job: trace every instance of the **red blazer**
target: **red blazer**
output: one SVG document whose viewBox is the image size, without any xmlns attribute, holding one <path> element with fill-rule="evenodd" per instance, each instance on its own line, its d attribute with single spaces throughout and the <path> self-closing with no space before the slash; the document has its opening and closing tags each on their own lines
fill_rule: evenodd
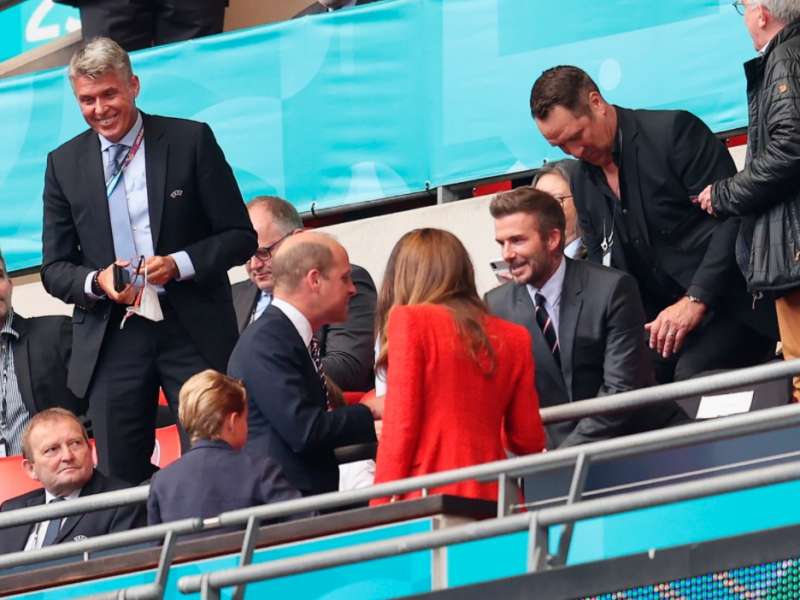
<svg viewBox="0 0 800 600">
<path fill-rule="evenodd" d="M 540 452 L 545 446 L 545 435 L 540 416 L 538 398 L 534 384 L 534 371 L 530 336 L 524 327 L 487 315 L 484 324 L 495 353 L 495 372 L 487 377 L 468 355 L 449 309 L 441 305 L 413 305 L 393 307 L 389 317 L 387 333 L 388 353 L 387 391 L 381 437 L 377 453 L 375 483 L 384 482 L 503 459 L 507 457 L 504 447 L 518 455 Z M 465 481 L 433 489 L 428 491 L 497 501 L 498 484 Z M 372 505 L 387 502 L 387 498 L 373 500 Z M 401 498 L 419 497 L 418 491 Z"/>
</svg>

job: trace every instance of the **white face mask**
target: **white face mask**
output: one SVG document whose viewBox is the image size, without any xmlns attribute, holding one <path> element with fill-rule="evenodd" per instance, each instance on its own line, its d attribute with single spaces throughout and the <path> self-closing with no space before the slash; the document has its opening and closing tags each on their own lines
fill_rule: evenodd
<svg viewBox="0 0 800 600">
<path fill-rule="evenodd" d="M 147 269 L 145 265 L 144 274 L 144 286 L 140 292 L 136 302 L 131 306 L 127 307 L 125 316 L 120 325 L 121 330 L 124 326 L 125 322 L 131 315 L 137 315 L 155 322 L 162 321 L 164 317 L 155 288 L 147 282 Z"/>
</svg>

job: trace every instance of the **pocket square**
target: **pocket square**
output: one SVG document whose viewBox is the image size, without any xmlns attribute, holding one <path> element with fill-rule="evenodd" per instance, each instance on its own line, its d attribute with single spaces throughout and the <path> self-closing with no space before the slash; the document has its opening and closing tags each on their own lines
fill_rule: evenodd
<svg viewBox="0 0 800 600">
<path fill-rule="evenodd" d="M 181 189 L 176 189 L 170 193 L 170 198 L 177 198 L 182 196 L 183 194 L 183 190 Z"/>
</svg>

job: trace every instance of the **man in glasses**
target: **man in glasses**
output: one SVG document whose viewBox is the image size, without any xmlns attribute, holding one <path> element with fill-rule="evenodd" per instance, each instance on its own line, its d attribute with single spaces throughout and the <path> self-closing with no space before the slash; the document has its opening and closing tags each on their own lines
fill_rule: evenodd
<svg viewBox="0 0 800 600">
<path fill-rule="evenodd" d="M 564 255 L 569 258 L 578 259 L 586 258 L 586 248 L 582 241 L 579 230 L 577 214 L 574 199 L 571 188 L 569 170 L 576 161 L 568 160 L 556 161 L 558 162 L 549 163 L 537 171 L 532 184 L 533 188 L 546 192 L 555 198 L 561 206 L 565 216 Z"/>
<path fill-rule="evenodd" d="M 683 110 L 631 110 L 608 103 L 591 77 L 577 66 L 560 66 L 546 70 L 533 85 L 530 104 L 533 118 L 546 141 L 578 159 L 579 168 L 571 183 L 588 259 L 632 273 L 638 282 L 647 318 L 646 330 L 659 384 L 688 378 L 705 371 L 743 367 L 767 360 L 775 346 L 774 316 L 762 302 L 755 312 L 732 256 L 738 223 L 714 220 L 693 205 L 690 197 L 699 193 L 708 183 L 735 173 L 735 165 L 724 145 L 699 118 Z"/>
<path fill-rule="evenodd" d="M 324 325 L 316 334 L 321 346 L 322 361 L 326 375 L 341 389 L 349 391 L 365 391 L 373 388 L 374 338 L 373 329 L 376 300 L 376 288 L 368 272 L 361 267 L 352 264 L 352 276 L 357 292 L 350 300 L 347 321 Z M 258 319 L 271 302 L 274 283 L 272 261 L 274 254 L 289 236 L 303 231 L 302 219 L 292 204 L 281 198 L 270 196 L 259 196 L 247 203 L 249 217 L 258 237 L 258 249 L 245 265 L 249 279 L 234 285 L 232 289 L 237 321 L 240 333 L 251 323 Z"/>
<path fill-rule="evenodd" d="M 697 199 L 702 208 L 719 217 L 742 216 L 736 246 L 736 259 L 755 298 L 767 296 L 763 304 L 769 304 L 774 299 L 784 359 L 800 358 L 800 221 L 800 51 L 800 0 L 746 0 L 732 3 L 740 13 L 759 56 L 745 63 L 749 114 L 747 159 L 744 170 L 706 187 Z M 795 378 L 794 400 L 800 400 L 800 379 Z"/>
</svg>

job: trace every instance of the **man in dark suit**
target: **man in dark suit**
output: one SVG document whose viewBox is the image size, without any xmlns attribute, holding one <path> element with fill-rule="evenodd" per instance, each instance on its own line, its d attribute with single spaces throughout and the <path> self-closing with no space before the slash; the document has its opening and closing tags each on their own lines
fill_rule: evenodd
<svg viewBox="0 0 800 600">
<path fill-rule="evenodd" d="M 58 3 L 79 8 L 83 40 L 88 41 L 100 36 L 111 38 L 128 51 L 132 51 L 219 33 L 223 30 L 225 9 L 229 0 L 54 0 Z"/>
<path fill-rule="evenodd" d="M 719 221 L 706 214 L 690 200 L 709 183 L 735 173 L 735 166 L 726 148 L 699 118 L 685 111 L 628 110 L 607 103 L 590 77 L 577 67 L 563 66 L 546 70 L 533 85 L 530 106 L 538 128 L 549 143 L 579 159 L 579 170 L 571 181 L 581 229 L 590 260 L 627 271 L 637 279 L 645 308 L 657 378 L 661 383 L 689 378 L 704 371 L 742 367 L 767 360 L 774 351 L 777 335 L 774 308 L 761 301 L 753 311 L 753 299 L 746 293 L 744 281 L 735 264 L 734 246 L 738 225 L 735 219 Z"/>
<path fill-rule="evenodd" d="M 71 391 L 88 399 L 101 472 L 136 484 L 152 474 L 149 458 L 153 450 L 158 387 L 162 387 L 173 409 L 177 407 L 179 388 L 188 377 L 206 368 L 224 369 L 238 334 L 226 270 L 247 260 L 257 245 L 233 173 L 207 124 L 141 114 L 134 105 L 140 84 L 131 71 L 128 55 L 113 41 L 100 37 L 77 52 L 69 64 L 70 79 L 84 117 L 91 128 L 49 154 L 45 176 L 42 280 L 46 291 L 75 307 L 73 315 L 73 347 L 68 382 Z M 127 308 L 136 301 L 139 315 L 123 320 Z M 115 267 L 133 280 L 133 285 L 115 278 Z"/>
<path fill-rule="evenodd" d="M 23 446 L 23 467 L 30 478 L 39 481 L 44 487 L 8 500 L 0 508 L 0 512 L 63 501 L 127 487 L 126 483 L 105 477 L 93 467 L 91 450 L 86 432 L 79 420 L 71 412 L 58 408 L 43 411 L 34 416 L 25 431 Z M 0 554 L 41 548 L 49 545 L 92 537 L 143 526 L 146 521 L 143 503 L 139 503 L 69 516 L 61 520 L 53 520 L 8 528 L 0 531 Z"/>
<path fill-rule="evenodd" d="M 296 14 L 294 18 L 298 18 L 303 16 L 310 15 L 320 14 L 348 8 L 355 6 L 360 6 L 374 2 L 377 0 L 315 0 L 310 6 Z"/>
<path fill-rule="evenodd" d="M 514 280 L 489 292 L 485 299 L 492 313 L 526 327 L 531 334 L 535 366 L 536 384 L 541 406 L 549 406 L 646 387 L 654 382 L 646 350 L 643 327 L 644 313 L 635 282 L 629 275 L 584 261 L 571 260 L 563 255 L 565 219 L 560 203 L 548 194 L 528 186 L 496 195 L 489 209 L 495 221 L 495 235 Z M 620 415 L 584 418 L 577 422 L 561 423 L 547 426 L 548 448 L 564 447 L 656 428 L 686 418 L 675 405 L 671 403 Z"/>
<path fill-rule="evenodd" d="M 315 334 L 320 343 L 323 367 L 328 378 L 344 391 L 366 391 L 374 388 L 374 318 L 377 295 L 374 283 L 366 270 L 356 265 L 351 265 L 353 282 L 357 293 L 350 299 L 347 321 L 323 325 Z M 272 255 L 288 236 L 303 231 L 302 219 L 292 204 L 280 198 L 271 196 L 260 196 L 247 203 L 249 217 L 258 237 L 259 248 L 246 264 L 249 279 L 235 284 L 232 288 L 233 300 L 240 332 L 262 314 L 271 301 L 273 284 L 272 269 Z"/>
<path fill-rule="evenodd" d="M 228 374 L 243 381 L 249 396 L 248 428 L 249 436 L 245 450 L 253 455 L 270 457 L 281 465 L 288 480 L 304 495 L 335 491 L 338 486 L 338 469 L 334 454 L 335 447 L 375 441 L 374 419 L 370 407 L 362 404 L 334 408 L 329 401 L 323 380 L 324 372 L 319 354 L 319 346 L 312 334 L 324 324 L 346 320 L 349 299 L 355 292 L 346 251 L 330 237 L 315 232 L 304 232 L 287 238 L 273 259 L 274 299 L 258 320 L 244 331 L 231 356 Z"/>
<path fill-rule="evenodd" d="M 4 401 L 0 407 L 0 456 L 21 454 L 23 432 L 32 415 L 46 408 L 61 407 L 80 415 L 85 412 L 84 405 L 67 389 L 67 371 L 71 349 L 71 320 L 64 316 L 48 316 L 25 318 L 12 308 L 13 283 L 8 274 L 4 258 L 0 252 L 0 380 L 4 384 L 1 393 Z"/>
</svg>

